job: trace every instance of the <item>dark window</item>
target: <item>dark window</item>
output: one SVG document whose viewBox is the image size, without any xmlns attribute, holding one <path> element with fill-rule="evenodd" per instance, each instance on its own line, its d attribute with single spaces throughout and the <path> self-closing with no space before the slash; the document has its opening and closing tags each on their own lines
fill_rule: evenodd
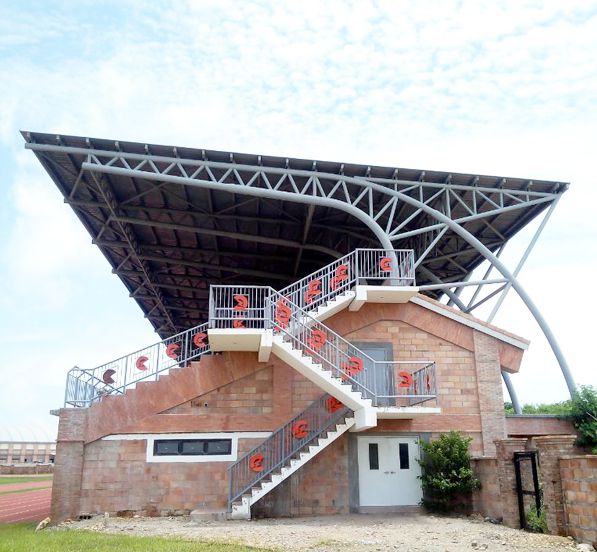
<svg viewBox="0 0 597 552">
<path fill-rule="evenodd" d="M 369 443 L 369 466 L 371 470 L 379 470 L 378 444 L 377 443 Z"/>
<path fill-rule="evenodd" d="M 167 440 L 156 440 L 154 443 L 154 456 L 177 455 L 222 455 L 231 454 L 232 439 L 169 439 Z"/>
<path fill-rule="evenodd" d="M 162 440 L 154 442 L 154 455 L 175 455 L 179 454 L 178 450 L 180 441 L 178 440 Z"/>
<path fill-rule="evenodd" d="M 399 453 L 400 469 L 409 469 L 409 458 L 408 443 L 399 443 Z"/>
</svg>

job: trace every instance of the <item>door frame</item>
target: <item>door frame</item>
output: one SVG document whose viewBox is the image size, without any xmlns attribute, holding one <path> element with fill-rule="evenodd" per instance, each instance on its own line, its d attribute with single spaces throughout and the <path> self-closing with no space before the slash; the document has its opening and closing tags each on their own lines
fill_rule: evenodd
<svg viewBox="0 0 597 552">
<path fill-rule="evenodd" d="M 393 353 L 393 346 L 392 342 L 370 341 L 351 341 L 350 344 L 354 347 L 361 350 L 366 353 L 366 349 L 369 347 L 373 347 L 384 350 L 384 360 L 390 362 L 394 360 Z M 392 373 L 391 384 L 394 388 L 395 385 L 394 374 Z M 393 400 L 395 405 L 395 399 L 386 399 L 384 400 L 390 402 Z"/>
<path fill-rule="evenodd" d="M 401 437 L 418 438 L 419 443 L 424 442 L 428 443 L 431 438 L 432 432 L 393 432 L 368 431 L 364 432 L 348 432 L 348 474 L 349 496 L 349 509 L 351 513 L 369 513 L 374 509 L 378 508 L 380 512 L 387 511 L 393 507 L 365 507 L 368 512 L 364 512 L 360 504 L 360 489 L 358 455 L 358 436 L 365 437 L 365 436 L 374 437 Z M 408 509 L 412 509 L 412 507 L 406 506 L 397 506 L 396 511 Z M 419 445 L 419 453 L 421 452 Z"/>
</svg>

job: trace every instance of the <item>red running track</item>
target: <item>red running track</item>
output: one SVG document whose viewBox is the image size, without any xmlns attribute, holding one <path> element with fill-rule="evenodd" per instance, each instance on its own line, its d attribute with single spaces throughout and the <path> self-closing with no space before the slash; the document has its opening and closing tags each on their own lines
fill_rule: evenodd
<svg viewBox="0 0 597 552">
<path fill-rule="evenodd" d="M 49 516 L 50 512 L 51 494 L 51 488 L 35 491 L 26 491 L 19 493 L 13 493 L 5 495 L 0 495 L 0 523 L 34 522 L 38 522 Z"/>
<path fill-rule="evenodd" d="M 36 488 L 48 488 L 52 486 L 52 480 L 41 480 L 37 481 L 33 481 L 22 483 L 16 483 L 0 484 L 0 496 L 7 491 L 22 490 Z"/>
</svg>

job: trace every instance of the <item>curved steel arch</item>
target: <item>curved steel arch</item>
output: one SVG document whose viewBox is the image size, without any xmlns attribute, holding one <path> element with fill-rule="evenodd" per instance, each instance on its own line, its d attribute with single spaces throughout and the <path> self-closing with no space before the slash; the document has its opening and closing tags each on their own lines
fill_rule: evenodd
<svg viewBox="0 0 597 552">
<path fill-rule="evenodd" d="M 384 248 L 392 249 L 393 245 L 388 235 L 373 218 L 370 213 L 366 213 L 354 204 L 331 198 L 284 191 L 276 189 L 257 188 L 236 183 L 227 183 L 149 171 L 138 170 L 99 163 L 90 162 L 93 154 L 89 151 L 89 161 L 82 163 L 82 169 L 94 172 L 132 176 L 138 178 L 171 182 L 183 185 L 197 186 L 248 195 L 330 207 L 342 210 L 349 213 L 357 218 L 372 230 Z M 493 253 L 478 239 L 454 220 L 423 202 L 413 198 L 401 192 L 370 181 L 365 178 L 341 176 L 341 180 L 391 196 L 424 212 L 459 235 L 490 262 L 508 281 L 521 298 L 539 325 L 557 359 L 571 395 L 575 392 L 576 386 L 564 356 L 553 333 L 537 307 L 517 279 Z M 335 180 L 339 180 L 339 175 L 314 171 L 301 171 L 290 169 L 274 169 L 258 167 L 259 171 L 281 174 L 306 173 L 312 177 Z M 234 164 L 222 163 L 212 163 L 216 165 L 235 168 Z M 118 158 L 123 155 L 109 151 L 110 156 Z"/>
</svg>

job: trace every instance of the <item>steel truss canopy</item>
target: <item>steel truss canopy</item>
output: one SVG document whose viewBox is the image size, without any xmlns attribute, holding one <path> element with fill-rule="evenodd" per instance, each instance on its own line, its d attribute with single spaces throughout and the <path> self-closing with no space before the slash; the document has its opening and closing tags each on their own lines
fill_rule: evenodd
<svg viewBox="0 0 597 552">
<path fill-rule="evenodd" d="M 33 151 L 110 264 L 162 338 L 207 320 L 209 284 L 218 283 L 284 286 L 358 247 L 381 247 L 415 250 L 417 283 L 427 295 L 438 298 L 447 293 L 451 302 L 469 313 L 477 304 L 463 305 L 458 296 L 464 286 L 494 284 L 503 292 L 516 283 L 507 277 L 470 281 L 471 273 L 487 258 L 470 236 L 497 257 L 509 239 L 542 212 L 554 206 L 568 183 L 340 163 L 28 132 L 23 132 L 27 148 Z"/>
</svg>

